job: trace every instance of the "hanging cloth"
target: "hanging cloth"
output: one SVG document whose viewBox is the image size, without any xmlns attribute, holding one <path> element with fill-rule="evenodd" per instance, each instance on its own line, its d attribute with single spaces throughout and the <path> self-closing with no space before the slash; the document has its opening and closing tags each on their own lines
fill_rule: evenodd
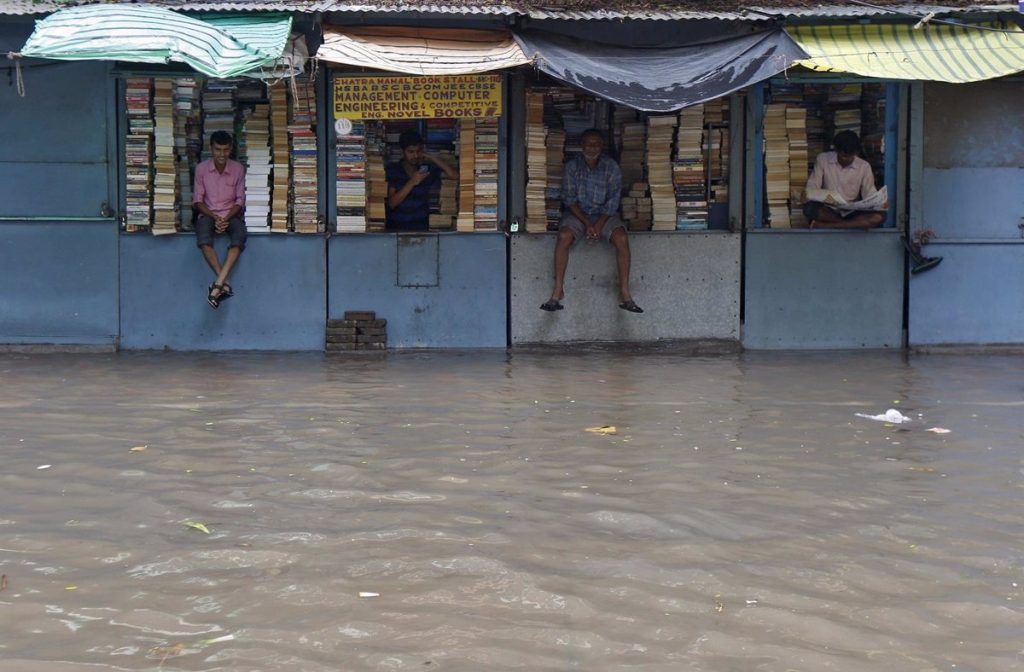
<svg viewBox="0 0 1024 672">
<path fill-rule="evenodd" d="M 524 29 L 515 33 L 515 38 L 527 56 L 531 57 L 542 71 L 560 80 L 609 100 L 643 111 L 666 112 L 717 98 L 776 75 L 807 55 L 780 27 L 736 35 L 735 27 L 727 26 L 728 32 L 720 39 L 708 39 L 698 44 L 664 45 L 650 47 L 594 42 L 539 29 Z"/>
</svg>

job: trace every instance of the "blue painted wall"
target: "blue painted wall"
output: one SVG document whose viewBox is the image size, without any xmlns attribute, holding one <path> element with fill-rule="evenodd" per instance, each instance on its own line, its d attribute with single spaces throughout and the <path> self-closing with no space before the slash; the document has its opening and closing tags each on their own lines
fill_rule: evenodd
<svg viewBox="0 0 1024 672">
<path fill-rule="evenodd" d="M 1018 226 L 1024 218 L 1024 124 L 1020 124 L 1024 92 L 1019 82 L 996 81 L 962 85 L 928 83 L 924 85 L 923 133 L 924 137 L 921 226 L 933 229 L 938 237 L 923 251 L 928 256 L 943 256 L 942 264 L 909 280 L 908 344 L 918 345 L 1024 344 L 1024 246 Z"/>
<path fill-rule="evenodd" d="M 502 234 L 429 234 L 425 235 L 361 234 L 333 236 L 328 245 L 330 295 L 328 312 L 331 318 L 340 318 L 346 310 L 372 310 L 387 321 L 388 348 L 483 347 L 505 347 L 507 343 L 506 240 Z"/>
<path fill-rule="evenodd" d="M 754 349 L 816 348 L 821 349 L 868 348 L 899 348 L 902 344 L 903 288 L 903 250 L 897 231 L 878 229 L 871 231 L 765 231 L 748 233 L 744 290 L 745 298 L 744 347 Z"/>
<path fill-rule="evenodd" d="M 99 217 L 102 203 L 110 203 L 112 188 L 108 179 L 109 160 L 108 131 L 111 127 L 112 84 L 107 77 L 109 65 L 105 63 L 65 63 L 27 59 L 22 66 L 26 96 L 19 96 L 16 87 L 4 82 L 0 90 L 0 184 L 4 184 L 0 207 L 0 216 Z M 13 35 L 11 26 L 6 26 L 6 37 L 0 36 L 0 42 L 21 46 L 28 33 Z"/>
<path fill-rule="evenodd" d="M 908 340 L 913 345 L 1019 344 L 1024 341 L 1024 243 L 977 244 L 936 241 L 926 248 L 928 256 L 943 256 L 943 261 L 933 269 L 910 278 L 911 302 L 909 312 Z"/>
<path fill-rule="evenodd" d="M 0 267 L 2 274 L 0 285 L 0 344 L 66 344 L 115 345 L 118 332 L 117 228 L 114 223 L 90 223 L 0 222 Z"/>
<path fill-rule="evenodd" d="M 102 203 L 109 202 L 111 191 L 108 135 L 110 114 L 108 65 L 99 63 L 60 63 L 27 59 L 21 64 L 26 96 L 20 97 L 10 68 L 0 86 L 0 198 L 0 344 L 75 344 L 115 346 L 118 333 L 117 226 L 114 220 L 99 218 Z M 0 24 L 0 52 L 19 50 L 32 30 L 30 19 L 7 17 Z"/>
<path fill-rule="evenodd" d="M 121 347 L 128 349 L 218 350 L 323 350 L 326 322 L 326 267 L 324 238 L 316 236 L 282 235 L 252 235 L 230 281 L 237 295 L 215 310 L 206 302 L 207 288 L 214 276 L 202 258 L 192 235 L 154 236 L 144 233 L 120 236 L 120 275 Z M 222 259 L 228 241 L 218 236 L 217 250 Z"/>
</svg>

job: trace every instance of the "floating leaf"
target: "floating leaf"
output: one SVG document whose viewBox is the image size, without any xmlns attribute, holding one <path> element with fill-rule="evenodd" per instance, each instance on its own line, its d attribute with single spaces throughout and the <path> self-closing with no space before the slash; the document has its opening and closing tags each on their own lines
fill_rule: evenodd
<svg viewBox="0 0 1024 672">
<path fill-rule="evenodd" d="M 201 522 L 187 521 L 183 524 L 188 527 L 202 532 L 207 535 L 211 534 L 211 533 L 207 526 Z"/>
<path fill-rule="evenodd" d="M 130 452 L 136 453 L 145 451 L 148 447 L 148 444 L 146 445 L 137 446 L 130 448 Z"/>
<path fill-rule="evenodd" d="M 65 586 L 65 590 L 68 591 L 73 591 L 77 590 L 77 586 L 73 585 L 68 585 L 70 586 Z"/>
<path fill-rule="evenodd" d="M 599 434 L 608 435 L 617 434 L 617 430 L 616 426 L 606 425 L 596 427 L 586 428 L 585 431 Z"/>
</svg>

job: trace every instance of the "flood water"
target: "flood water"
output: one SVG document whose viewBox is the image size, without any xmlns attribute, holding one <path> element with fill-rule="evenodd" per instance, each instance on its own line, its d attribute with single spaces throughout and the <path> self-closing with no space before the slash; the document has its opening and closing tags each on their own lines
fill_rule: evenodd
<svg viewBox="0 0 1024 672">
<path fill-rule="evenodd" d="M 1024 671 L 1024 359 L 1001 356 L 902 356 L 896 353 L 750 354 L 695 359 L 668 353 L 416 353 L 334 358 L 308 354 L 0 354 L 0 671 L 103 672 L 114 670 L 457 670 L 820 671 Z M 891 408 L 912 418 L 900 426 L 862 418 Z M 610 424 L 615 434 L 584 431 Z"/>
</svg>

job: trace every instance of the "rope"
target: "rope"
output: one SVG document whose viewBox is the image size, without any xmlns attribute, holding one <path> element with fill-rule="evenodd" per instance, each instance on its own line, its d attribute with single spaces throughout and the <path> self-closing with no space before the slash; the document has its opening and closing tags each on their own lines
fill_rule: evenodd
<svg viewBox="0 0 1024 672">
<path fill-rule="evenodd" d="M 14 60 L 16 86 L 19 97 L 25 97 L 25 90 L 21 66 L 21 54 L 14 52 L 8 52 L 7 55 L 8 60 Z"/>
</svg>

